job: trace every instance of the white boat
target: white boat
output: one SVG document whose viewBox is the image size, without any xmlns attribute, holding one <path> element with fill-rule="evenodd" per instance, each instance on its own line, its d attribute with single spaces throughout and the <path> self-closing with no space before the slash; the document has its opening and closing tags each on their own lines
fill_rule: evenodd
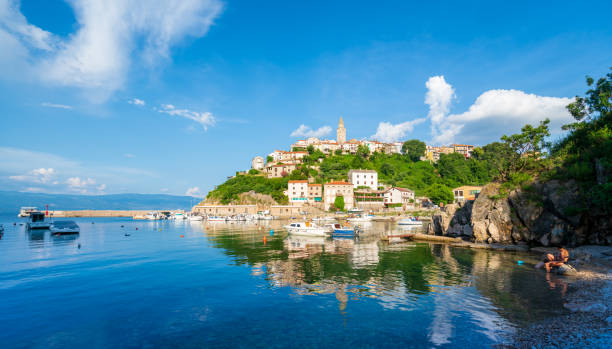
<svg viewBox="0 0 612 349">
<path fill-rule="evenodd" d="M 150 220 L 156 220 L 160 219 L 157 212 L 149 212 L 145 215 L 145 219 Z"/>
<path fill-rule="evenodd" d="M 29 217 L 32 212 L 39 212 L 38 208 L 36 207 L 21 207 L 20 210 L 19 214 L 16 216 L 20 218 Z"/>
<path fill-rule="evenodd" d="M 198 215 L 191 215 L 188 217 L 189 221 L 202 221 L 203 219 L 203 217 Z"/>
<path fill-rule="evenodd" d="M 423 222 L 416 219 L 417 218 L 411 217 L 409 218 L 402 219 L 398 221 L 398 225 L 419 226 L 422 225 Z"/>
<path fill-rule="evenodd" d="M 184 220 L 186 218 L 184 214 L 180 212 L 177 212 L 172 216 L 174 220 Z"/>
<path fill-rule="evenodd" d="M 374 216 L 368 215 L 357 215 L 354 217 L 347 218 L 347 221 L 352 222 L 370 222 Z"/>
<path fill-rule="evenodd" d="M 56 221 L 51 224 L 50 229 L 51 233 L 54 234 L 76 234 L 80 233 L 80 227 L 73 221 Z"/>
<path fill-rule="evenodd" d="M 51 224 L 50 222 L 45 220 L 45 214 L 41 212 L 31 212 L 30 215 L 30 219 L 26 226 L 28 230 L 43 229 L 49 229 Z"/>
<path fill-rule="evenodd" d="M 207 219 L 208 222 L 224 222 L 226 221 L 226 217 L 214 216 L 209 216 Z"/>
<path fill-rule="evenodd" d="M 319 236 L 327 236 L 324 228 L 316 225 L 316 224 L 308 222 L 294 222 L 289 224 L 284 226 L 284 227 L 289 233 L 298 235 Z"/>
</svg>

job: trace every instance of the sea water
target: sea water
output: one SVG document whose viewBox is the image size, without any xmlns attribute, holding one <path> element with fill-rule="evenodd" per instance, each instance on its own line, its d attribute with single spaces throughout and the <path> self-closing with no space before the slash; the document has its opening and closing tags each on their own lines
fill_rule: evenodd
<svg viewBox="0 0 612 349">
<path fill-rule="evenodd" d="M 398 239 L 382 240 L 381 232 L 401 233 L 400 228 L 387 223 L 373 223 L 363 227 L 366 232 L 358 238 L 312 238 L 288 235 L 281 227 L 288 222 L 214 223 L 179 221 L 137 221 L 126 218 L 76 218 L 82 232 L 78 235 L 52 236 L 49 231 L 27 232 L 23 220 L 4 215 L 0 220 L 5 229 L 0 246 L 0 347 L 79 348 L 166 347 L 467 347 L 488 347 L 506 341 L 517 327 L 562 312 L 563 280 L 548 280 L 529 263 L 517 264 L 517 260 L 528 260 L 525 255 L 455 248 L 442 244 L 416 243 Z"/>
</svg>

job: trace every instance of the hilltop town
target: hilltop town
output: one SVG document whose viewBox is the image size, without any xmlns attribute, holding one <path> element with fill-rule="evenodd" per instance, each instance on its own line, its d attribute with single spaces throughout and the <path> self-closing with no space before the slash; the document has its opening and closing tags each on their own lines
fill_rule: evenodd
<svg viewBox="0 0 612 349">
<path fill-rule="evenodd" d="M 464 185 L 453 188 L 451 198 L 447 195 L 446 200 L 432 199 L 425 195 L 417 195 L 418 188 L 400 186 L 392 181 L 379 180 L 379 171 L 367 167 L 368 163 L 356 163 L 355 159 L 365 159 L 383 156 L 402 159 L 406 157 L 405 142 L 384 143 L 374 140 L 366 140 L 346 139 L 347 131 L 342 117 L 340 117 L 335 140 L 319 139 L 314 137 L 294 142 L 288 150 L 275 150 L 267 155 L 265 159 L 261 156 L 252 158 L 250 171 L 238 171 L 235 176 L 228 177 L 228 183 L 238 177 L 258 177 L 259 182 L 266 180 L 270 183 L 283 183 L 282 197 L 278 194 L 276 200 L 265 200 L 260 185 L 254 183 L 252 188 L 242 185 L 240 199 L 232 200 L 231 205 L 220 205 L 214 200 L 215 192 L 199 205 L 201 212 L 208 214 L 248 213 L 264 208 L 273 210 L 277 215 L 294 214 L 310 210 L 333 211 L 359 210 L 373 212 L 401 211 L 430 208 L 441 203 L 448 203 L 474 199 L 482 187 L 475 185 Z M 431 146 L 420 142 L 421 152 L 416 160 L 431 164 L 430 173 L 435 171 L 433 165 L 439 161 L 442 154 L 457 154 L 464 159 L 471 159 L 475 146 L 462 144 L 452 144 L 448 146 Z M 331 178 L 322 178 L 320 173 L 324 171 L 323 167 L 334 158 L 341 159 L 352 157 L 353 161 L 345 168 L 348 172 L 339 174 L 335 173 Z M 383 165 L 381 171 L 389 171 Z M 252 195 L 244 195 L 248 191 Z"/>
</svg>

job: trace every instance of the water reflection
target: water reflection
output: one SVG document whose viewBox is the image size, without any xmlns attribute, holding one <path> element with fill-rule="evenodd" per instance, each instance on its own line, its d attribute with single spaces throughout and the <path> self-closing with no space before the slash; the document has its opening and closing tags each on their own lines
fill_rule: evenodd
<svg viewBox="0 0 612 349">
<path fill-rule="evenodd" d="M 289 287 L 296 295 L 335 295 L 339 311 L 345 315 L 351 303 L 366 299 L 375 299 L 384 309 L 415 310 L 424 311 L 423 307 L 428 303 L 431 314 L 428 339 L 435 345 L 448 344 L 456 333 L 456 323 L 468 321 L 478 327 L 480 332 L 494 341 L 498 341 L 502 332 L 513 330 L 513 324 L 540 319 L 563 311 L 562 304 L 567 286 L 562 279 L 545 277 L 528 266 L 517 266 L 515 261 L 523 258 L 513 254 L 456 248 L 443 244 L 413 243 L 400 238 L 382 241 L 379 232 L 402 232 L 406 228 L 376 223 L 370 232 L 355 239 L 347 239 L 295 236 L 284 234 L 266 235 L 266 230 L 245 227 L 217 225 L 213 228 L 206 226 L 206 231 L 214 246 L 220 248 L 237 263 L 250 265 L 253 275 L 261 276 L 273 288 Z M 265 243 L 261 239 L 267 235 Z"/>
</svg>

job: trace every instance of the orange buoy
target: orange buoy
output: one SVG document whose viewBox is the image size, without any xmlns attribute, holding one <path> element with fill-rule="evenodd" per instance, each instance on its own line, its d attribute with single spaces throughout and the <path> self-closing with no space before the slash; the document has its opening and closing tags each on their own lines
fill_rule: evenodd
<svg viewBox="0 0 612 349">
<path fill-rule="evenodd" d="M 263 242 L 265 246 L 266 245 L 267 239 L 265 235 L 263 238 Z"/>
<path fill-rule="evenodd" d="M 182 233 L 180 237 L 183 238 L 184 236 Z"/>
</svg>

